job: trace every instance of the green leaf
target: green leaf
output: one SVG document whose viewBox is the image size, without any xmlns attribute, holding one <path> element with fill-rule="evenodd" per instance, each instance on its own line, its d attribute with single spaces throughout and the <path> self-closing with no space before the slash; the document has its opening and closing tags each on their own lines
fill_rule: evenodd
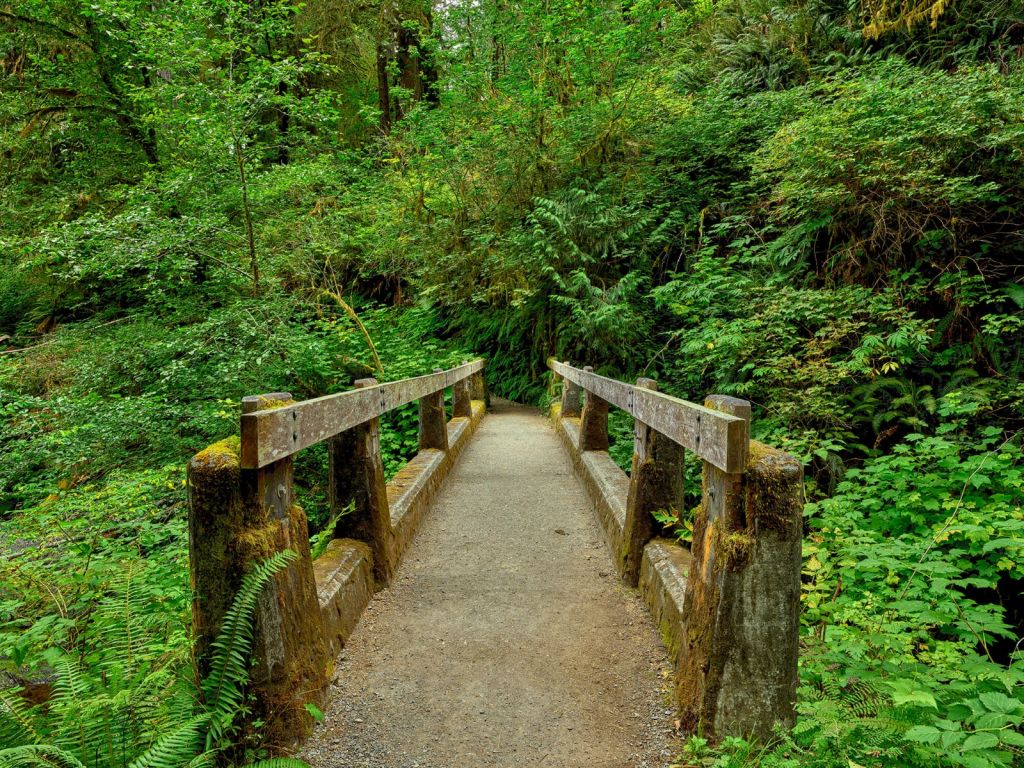
<svg viewBox="0 0 1024 768">
<path fill-rule="evenodd" d="M 942 733 L 933 726 L 927 725 L 919 725 L 911 728 L 903 735 L 910 741 L 921 743 L 930 744 L 936 743 L 939 739 Z"/>
<path fill-rule="evenodd" d="M 969 736 L 961 747 L 962 751 L 974 751 L 984 749 L 990 749 L 998 746 L 999 740 L 995 733 L 988 732 L 976 732 Z"/>
<path fill-rule="evenodd" d="M 993 712 L 997 713 L 1012 714 L 1022 707 L 1021 702 L 1014 698 L 999 692 L 984 692 L 979 695 L 979 698 L 986 708 Z"/>
</svg>

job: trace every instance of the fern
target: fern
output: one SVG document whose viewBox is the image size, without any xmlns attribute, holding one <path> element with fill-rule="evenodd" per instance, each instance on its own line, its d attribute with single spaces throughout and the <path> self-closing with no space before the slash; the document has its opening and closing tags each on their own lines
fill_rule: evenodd
<svg viewBox="0 0 1024 768">
<path fill-rule="evenodd" d="M 294 560 L 296 556 L 290 549 L 276 554 L 247 574 L 231 606 L 223 618 L 219 635 L 212 645 L 211 672 L 202 685 L 203 698 L 210 717 L 209 729 L 206 735 L 206 750 L 214 749 L 229 731 L 244 697 L 244 686 L 248 673 L 249 654 L 253 637 L 253 624 L 252 620 L 260 594 L 273 575 Z"/>
<path fill-rule="evenodd" d="M 51 745 L 37 745 L 33 744 L 0 750 L 0 768 L 85 768 L 85 766 L 75 755 Z"/>
<path fill-rule="evenodd" d="M 19 697 L 8 690 L 0 690 L 0 743 L 12 746 L 20 746 L 40 740 L 40 735 L 35 726 L 32 713 Z"/>
<path fill-rule="evenodd" d="M 164 651 L 164 627 L 146 620 L 146 595 L 135 587 L 134 573 L 129 569 L 116 583 L 116 595 L 97 608 L 89 640 L 96 645 L 85 649 L 85 657 L 98 657 L 102 676 L 90 676 L 78 658 L 65 653 L 52 662 L 57 677 L 46 710 L 29 708 L 13 693 L 0 690 L 0 739 L 8 748 L 0 751 L 0 768 L 182 768 L 207 768 L 213 765 L 243 703 L 253 636 L 253 618 L 259 596 L 274 574 L 295 558 L 295 552 L 282 551 L 245 575 L 240 589 L 223 620 L 221 632 L 213 644 L 212 672 L 200 687 L 202 706 L 196 713 L 196 696 L 182 670 L 169 665 Z M 296 768 L 296 763 L 270 761 L 268 768 Z"/>
<path fill-rule="evenodd" d="M 148 749 L 129 763 L 127 768 L 179 768 L 183 761 L 183 756 L 190 756 L 195 754 L 202 744 L 204 727 L 208 724 L 209 716 L 204 713 L 161 737 Z"/>
</svg>

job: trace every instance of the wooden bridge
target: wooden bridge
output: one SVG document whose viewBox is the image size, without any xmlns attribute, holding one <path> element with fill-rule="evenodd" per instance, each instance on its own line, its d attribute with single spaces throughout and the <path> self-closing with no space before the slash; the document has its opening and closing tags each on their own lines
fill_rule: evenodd
<svg viewBox="0 0 1024 768">
<path fill-rule="evenodd" d="M 394 755 L 434 756 L 426 765 L 656 765 L 644 750 L 645 735 L 629 725 L 641 699 L 662 707 L 648 672 L 664 652 L 671 661 L 671 713 L 678 729 L 710 736 L 768 736 L 776 723 L 793 723 L 797 672 L 803 480 L 799 461 L 750 440 L 750 403 L 711 395 L 702 406 L 660 393 L 652 379 L 626 384 L 552 359 L 552 387 L 562 384 L 549 418 L 507 403 L 485 417 L 484 361 L 478 360 L 442 372 L 386 384 L 362 379 L 348 392 L 297 403 L 285 392 L 245 398 L 239 434 L 198 453 L 189 466 L 191 559 L 198 674 L 224 614 L 250 565 L 287 548 L 299 555 L 264 592 L 258 611 L 251 691 L 271 749 L 287 754 L 305 745 L 305 757 L 323 766 L 397 765 Z M 305 513 L 293 502 L 293 455 L 323 440 L 329 446 L 331 507 L 342 515 L 325 553 L 312 561 Z M 379 442 L 379 416 L 414 400 L 419 402 L 419 453 L 386 484 Z M 654 512 L 679 516 L 683 506 L 683 462 L 686 451 L 702 461 L 702 500 L 694 521 L 692 550 L 660 537 Z M 628 476 L 608 457 L 608 406 L 631 413 L 635 421 L 632 469 Z M 617 618 L 642 605 L 646 615 L 616 633 Z M 561 717 L 576 735 L 568 740 L 549 726 Z M 607 547 L 586 552 L 590 525 Z M 328 713 L 310 741 L 316 707 Z M 599 581 L 614 571 L 621 587 L 613 589 Z M 425 730 L 396 725 L 435 719 Z M 426 518 L 422 543 L 413 539 Z M 473 640 L 473 655 L 457 650 Z M 368 606 L 370 619 L 356 629 Z"/>
</svg>

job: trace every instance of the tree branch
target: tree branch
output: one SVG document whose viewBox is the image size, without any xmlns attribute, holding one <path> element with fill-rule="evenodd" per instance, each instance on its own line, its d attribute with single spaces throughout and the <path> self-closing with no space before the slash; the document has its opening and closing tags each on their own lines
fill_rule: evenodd
<svg viewBox="0 0 1024 768">
<path fill-rule="evenodd" d="M 52 31 L 64 37 L 85 44 L 89 44 L 81 36 L 75 33 L 58 26 L 53 23 L 0 9 L 0 18 L 5 18 L 14 21 L 28 24 Z"/>
</svg>

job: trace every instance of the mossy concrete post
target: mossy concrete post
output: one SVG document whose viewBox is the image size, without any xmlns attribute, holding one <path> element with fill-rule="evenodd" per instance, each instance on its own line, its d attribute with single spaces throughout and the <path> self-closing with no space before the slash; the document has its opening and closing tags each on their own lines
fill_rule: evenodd
<svg viewBox="0 0 1024 768">
<path fill-rule="evenodd" d="M 419 450 L 436 449 L 448 452 L 449 447 L 448 442 L 446 412 L 444 398 L 444 390 L 442 389 L 436 392 L 421 398 L 419 402 Z M 433 373 L 441 373 L 443 369 L 435 368 Z"/>
<path fill-rule="evenodd" d="M 560 414 L 564 417 L 579 417 L 581 414 L 581 387 L 577 384 L 563 377 L 562 382 L 561 407 Z"/>
<path fill-rule="evenodd" d="M 478 371 L 470 376 L 470 387 L 471 399 L 485 402 L 486 407 L 490 407 L 490 397 L 483 371 Z"/>
<path fill-rule="evenodd" d="M 335 538 L 350 538 L 365 542 L 370 547 L 373 557 L 374 580 L 378 587 L 387 587 L 391 582 L 395 567 L 394 544 L 380 444 L 380 420 L 376 417 L 329 439 L 328 446 L 330 468 L 329 495 L 332 515 L 340 514 L 351 502 L 353 509 L 338 519 L 334 534 Z M 356 390 L 378 385 L 376 379 L 368 378 L 355 381 Z"/>
<path fill-rule="evenodd" d="M 609 446 L 608 427 L 608 402 L 586 389 L 579 433 L 579 451 L 607 451 Z M 586 366 L 583 371 L 592 372 L 593 366 Z"/>
<path fill-rule="evenodd" d="M 452 385 L 452 416 L 469 418 L 472 414 L 471 402 L 470 383 L 468 379 L 464 379 Z M 465 364 L 469 361 L 462 361 Z"/>
<path fill-rule="evenodd" d="M 750 404 L 739 399 L 712 395 L 704 405 L 747 420 L 745 473 L 728 474 L 705 461 L 702 482 L 702 502 L 694 526 L 692 561 L 684 602 L 685 624 L 678 671 L 677 694 L 684 729 L 697 731 L 714 740 L 733 735 L 768 739 L 776 722 L 790 727 L 795 721 L 803 496 L 802 466 L 795 458 L 749 441 Z"/>
<path fill-rule="evenodd" d="M 664 511 L 678 519 L 683 503 L 683 472 L 684 448 L 639 420 L 634 421 L 634 447 L 623 535 L 622 550 L 619 554 L 619 569 L 624 581 L 631 586 L 638 586 L 644 547 L 656 534 L 658 529 L 654 516 L 655 512 Z M 636 387 L 657 391 L 657 384 L 653 379 L 639 378 Z"/>
<path fill-rule="evenodd" d="M 256 611 L 253 656 L 255 664 L 249 680 L 257 716 L 266 722 L 266 744 L 279 751 L 299 742 L 312 728 L 312 719 L 304 709 L 307 702 L 322 703 L 326 692 L 329 662 L 310 559 L 307 524 L 304 512 L 293 503 L 292 464 L 290 457 L 259 469 L 241 468 L 242 439 L 234 436 L 209 447 L 192 458 L 188 470 L 190 568 L 194 595 L 193 620 L 197 640 L 196 671 L 199 678 L 209 673 L 210 645 L 220 630 L 223 617 L 238 592 L 245 574 L 256 564 L 288 548 L 299 556 L 273 579 L 261 595 Z M 292 403 L 291 396 L 285 392 L 244 399 L 243 414 Z"/>
</svg>

